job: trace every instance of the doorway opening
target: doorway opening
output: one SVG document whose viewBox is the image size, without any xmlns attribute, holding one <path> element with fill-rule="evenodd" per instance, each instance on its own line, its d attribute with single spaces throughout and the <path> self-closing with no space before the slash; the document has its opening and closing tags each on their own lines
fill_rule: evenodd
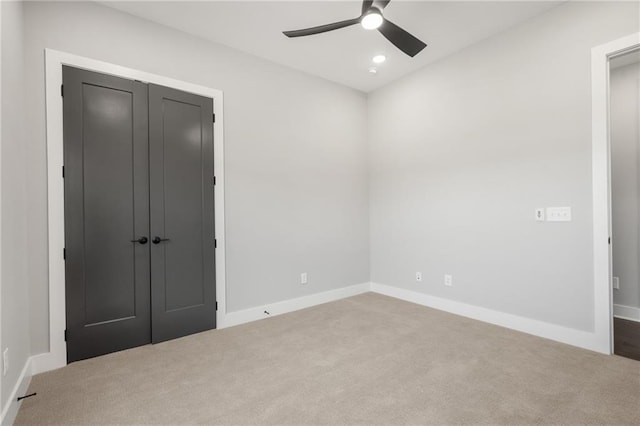
<svg viewBox="0 0 640 426">
<path fill-rule="evenodd" d="M 591 63 L 592 85 L 591 89 L 592 101 L 592 184 L 593 248 L 594 304 L 594 345 L 599 352 L 613 354 L 614 350 L 613 329 L 613 297 L 611 208 L 610 103 L 609 95 L 610 61 L 614 58 L 636 50 L 640 48 L 640 33 L 634 33 L 592 48 Z"/>
<path fill-rule="evenodd" d="M 640 361 L 640 48 L 609 58 L 609 124 L 611 176 L 611 229 L 613 329 L 614 353 Z"/>
</svg>

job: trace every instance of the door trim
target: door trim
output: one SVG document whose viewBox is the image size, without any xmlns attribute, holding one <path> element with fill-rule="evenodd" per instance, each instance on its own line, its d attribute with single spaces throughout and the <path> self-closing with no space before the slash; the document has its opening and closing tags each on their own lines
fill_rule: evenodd
<svg viewBox="0 0 640 426">
<path fill-rule="evenodd" d="M 611 234 L 611 192 L 609 126 L 609 59 L 640 47 L 640 33 L 635 33 L 595 47 L 593 47 L 591 58 L 592 84 L 592 175 L 593 211 L 594 321 L 595 344 L 600 352 L 613 354 L 613 314 L 611 281 L 612 269 L 612 256 L 609 241 Z"/>
<path fill-rule="evenodd" d="M 215 198 L 215 227 L 217 246 L 215 253 L 216 269 L 216 294 L 218 305 L 216 316 L 217 329 L 225 327 L 226 307 L 225 237 L 224 178 L 224 123 L 223 92 L 219 90 L 76 55 L 45 48 L 45 87 L 48 194 L 49 312 L 49 352 L 33 357 L 32 373 L 35 374 L 66 366 L 66 345 L 64 339 L 64 331 L 66 327 L 65 312 L 65 265 L 63 257 L 64 237 L 64 182 L 62 176 L 63 154 L 63 104 L 61 95 L 62 75 L 62 66 L 66 65 L 87 70 L 164 86 L 214 99 L 214 109 L 216 116 L 216 122 L 214 128 L 214 168 L 216 177 Z"/>
</svg>

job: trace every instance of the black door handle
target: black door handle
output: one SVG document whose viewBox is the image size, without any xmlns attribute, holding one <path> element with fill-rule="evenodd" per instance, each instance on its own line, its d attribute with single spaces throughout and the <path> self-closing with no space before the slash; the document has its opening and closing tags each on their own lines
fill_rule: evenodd
<svg viewBox="0 0 640 426">
<path fill-rule="evenodd" d="M 135 240 L 132 240 L 130 241 L 135 243 L 135 242 L 139 243 L 143 245 L 147 243 L 148 241 L 147 237 L 144 237 L 144 236 L 140 238 Z"/>
<path fill-rule="evenodd" d="M 167 238 L 161 238 L 157 236 L 155 236 L 152 241 L 152 243 L 157 244 L 164 241 L 168 241 L 171 239 Z"/>
</svg>

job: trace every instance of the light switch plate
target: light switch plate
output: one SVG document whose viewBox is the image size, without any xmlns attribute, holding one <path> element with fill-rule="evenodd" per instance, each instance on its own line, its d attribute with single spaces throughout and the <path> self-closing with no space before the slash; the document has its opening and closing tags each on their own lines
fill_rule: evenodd
<svg viewBox="0 0 640 426">
<path fill-rule="evenodd" d="M 572 216 L 571 207 L 548 207 L 546 211 L 546 217 L 547 221 L 554 222 L 552 221 L 559 222 L 567 222 L 572 220 Z"/>
</svg>

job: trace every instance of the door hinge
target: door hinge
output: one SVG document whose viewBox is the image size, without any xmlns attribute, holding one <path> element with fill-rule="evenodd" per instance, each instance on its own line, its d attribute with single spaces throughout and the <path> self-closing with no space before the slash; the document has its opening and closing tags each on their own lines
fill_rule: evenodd
<svg viewBox="0 0 640 426">
<path fill-rule="evenodd" d="M 216 113 L 212 114 L 212 120 L 214 124 L 216 120 L 215 118 L 215 114 Z"/>
<path fill-rule="evenodd" d="M 611 244 L 611 237 L 609 237 L 608 240 L 608 244 Z"/>
<path fill-rule="evenodd" d="M 66 342 L 68 339 L 68 331 L 66 328 L 64 331 L 64 341 Z"/>
<path fill-rule="evenodd" d="M 218 309 L 218 303 L 216 300 L 215 308 L 216 312 Z"/>
<path fill-rule="evenodd" d="M 64 85 L 61 85 L 61 97 L 64 97 Z"/>
<path fill-rule="evenodd" d="M 62 177 L 65 178 L 65 168 L 66 167 L 62 166 Z"/>
<path fill-rule="evenodd" d="M 214 175 L 213 180 L 213 184 L 215 187 L 216 183 L 216 178 Z"/>
<path fill-rule="evenodd" d="M 63 248 L 63 259 L 66 260 L 66 248 Z"/>
<path fill-rule="evenodd" d="M 217 248 L 217 239 L 214 239 L 214 248 Z"/>
</svg>

